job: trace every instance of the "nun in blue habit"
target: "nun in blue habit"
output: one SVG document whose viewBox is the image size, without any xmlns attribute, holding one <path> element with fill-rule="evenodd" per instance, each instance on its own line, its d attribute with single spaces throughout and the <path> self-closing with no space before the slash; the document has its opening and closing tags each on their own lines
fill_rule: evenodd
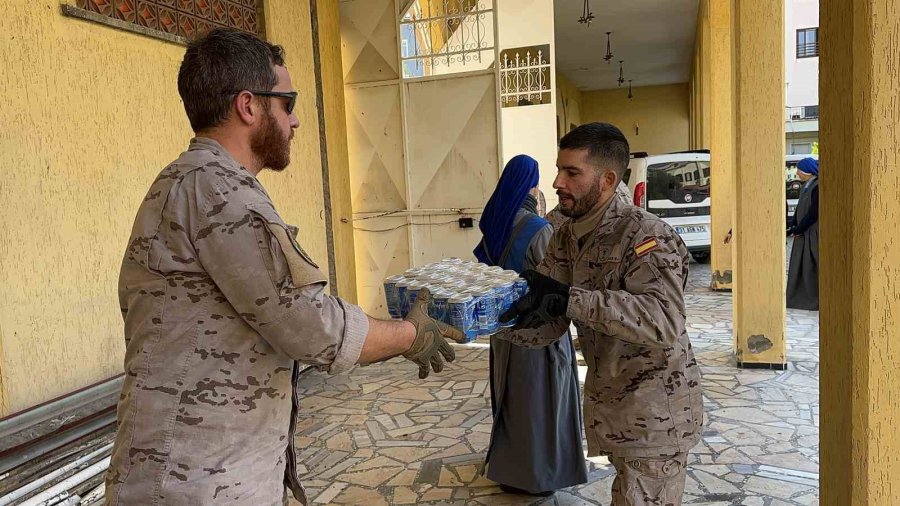
<svg viewBox="0 0 900 506">
<path fill-rule="evenodd" d="M 581 407 L 575 350 L 568 332 L 557 342 L 544 348 L 532 349 L 518 346 L 492 337 L 490 344 L 490 380 L 493 421 L 490 445 L 486 456 L 487 478 L 498 483 L 507 492 L 550 496 L 555 490 L 587 482 L 587 471 L 582 448 Z M 537 161 L 526 155 L 518 155 L 507 163 L 495 190 L 486 205 L 480 223 L 483 239 L 473 252 L 480 262 L 520 272 L 536 267 L 542 260 L 553 231 L 552 226 L 536 213 L 536 190 L 539 178 Z"/>
<path fill-rule="evenodd" d="M 788 236 L 794 236 L 788 273 L 786 297 L 788 308 L 818 311 L 819 307 L 819 223 L 818 219 L 819 197 L 819 168 L 818 161 L 811 157 L 802 159 L 798 164 L 796 173 L 804 183 L 795 212 L 789 223 L 787 232 Z"/>
</svg>

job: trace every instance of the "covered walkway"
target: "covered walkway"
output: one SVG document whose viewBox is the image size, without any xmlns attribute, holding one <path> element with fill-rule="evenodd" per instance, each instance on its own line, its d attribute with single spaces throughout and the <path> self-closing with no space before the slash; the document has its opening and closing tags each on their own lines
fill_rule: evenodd
<svg viewBox="0 0 900 506">
<path fill-rule="evenodd" d="M 604 458 L 592 459 L 589 484 L 558 492 L 554 498 L 539 499 L 505 494 L 479 474 L 491 427 L 487 345 L 480 342 L 458 349 L 458 360 L 453 366 L 423 382 L 403 359 L 356 369 L 350 374 L 336 377 L 310 371 L 302 381 L 302 414 L 297 442 L 302 463 L 301 477 L 314 503 L 381 505 L 388 504 L 609 504 L 609 493 L 614 471 Z M 787 335 L 791 364 L 786 372 L 739 369 L 734 365 L 731 320 L 731 294 L 709 291 L 709 266 L 694 264 L 687 298 L 690 332 L 702 368 L 707 424 L 702 443 L 691 453 L 685 504 L 778 506 L 818 504 L 819 432 L 818 377 L 819 373 L 818 318 L 815 313 L 789 311 Z"/>
</svg>

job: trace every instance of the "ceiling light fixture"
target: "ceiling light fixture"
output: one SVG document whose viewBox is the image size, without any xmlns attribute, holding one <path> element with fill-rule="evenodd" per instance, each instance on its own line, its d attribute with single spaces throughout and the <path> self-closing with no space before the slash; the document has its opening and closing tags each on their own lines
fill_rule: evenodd
<svg viewBox="0 0 900 506">
<path fill-rule="evenodd" d="M 610 36 L 612 32 L 606 32 L 607 38 L 607 51 L 605 57 L 604 55 L 604 60 L 608 63 L 610 63 L 614 56 L 613 55 L 611 51 Z"/>
<path fill-rule="evenodd" d="M 619 86 L 621 87 L 621 85 L 625 82 L 623 70 L 623 60 L 619 60 L 620 66 L 620 71 L 619 76 L 617 81 Z"/>
<path fill-rule="evenodd" d="M 590 26 L 590 24 L 594 18 L 594 16 L 590 9 L 589 0 L 584 0 L 583 11 L 582 16 L 578 20 L 579 23 L 584 24 Z"/>
</svg>

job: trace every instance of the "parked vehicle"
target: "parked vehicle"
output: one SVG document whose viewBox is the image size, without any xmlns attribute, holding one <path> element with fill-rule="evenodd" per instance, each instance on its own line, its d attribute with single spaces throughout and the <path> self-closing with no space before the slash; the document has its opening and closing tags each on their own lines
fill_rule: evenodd
<svg viewBox="0 0 900 506">
<path fill-rule="evenodd" d="M 669 223 L 682 238 L 696 261 L 708 262 L 710 254 L 710 157 L 708 149 L 650 156 L 646 153 L 633 153 L 624 180 L 632 193 L 635 205 L 644 208 Z"/>
</svg>

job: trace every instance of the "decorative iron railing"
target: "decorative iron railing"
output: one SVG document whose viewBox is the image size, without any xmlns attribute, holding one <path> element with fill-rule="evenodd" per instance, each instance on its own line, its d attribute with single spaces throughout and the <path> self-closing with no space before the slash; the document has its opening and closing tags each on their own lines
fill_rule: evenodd
<svg viewBox="0 0 900 506">
<path fill-rule="evenodd" d="M 551 94 L 551 82 L 549 52 L 549 45 L 515 48 L 503 51 L 500 57 L 501 103 L 503 107 L 544 104 L 550 102 Z"/>
<path fill-rule="evenodd" d="M 420 0 L 413 3 L 401 19 L 400 24 L 403 52 L 401 56 L 404 69 L 404 78 L 417 77 L 488 68 L 494 59 L 494 24 L 493 0 Z"/>
</svg>

